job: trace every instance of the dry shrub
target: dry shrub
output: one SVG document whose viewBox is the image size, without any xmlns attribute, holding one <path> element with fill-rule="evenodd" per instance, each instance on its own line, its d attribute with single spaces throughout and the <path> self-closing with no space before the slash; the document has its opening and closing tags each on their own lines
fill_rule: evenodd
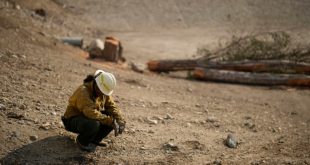
<svg viewBox="0 0 310 165">
<path fill-rule="evenodd" d="M 281 31 L 277 32 L 269 32 L 261 34 L 255 35 L 250 35 L 243 37 L 239 37 L 233 36 L 231 40 L 226 45 L 224 48 L 218 49 L 212 52 L 205 47 L 198 48 L 197 53 L 198 56 L 201 56 L 201 60 L 206 61 L 217 61 L 215 62 L 224 61 L 229 61 L 260 60 L 287 60 L 299 62 L 310 62 L 310 46 L 302 46 L 302 44 L 293 44 L 291 36 L 288 33 Z"/>
</svg>

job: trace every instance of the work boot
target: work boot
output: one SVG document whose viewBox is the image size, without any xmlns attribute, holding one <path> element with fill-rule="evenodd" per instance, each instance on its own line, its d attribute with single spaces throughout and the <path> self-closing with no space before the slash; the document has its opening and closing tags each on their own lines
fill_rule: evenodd
<svg viewBox="0 0 310 165">
<path fill-rule="evenodd" d="M 108 145 L 108 143 L 107 142 L 103 142 L 102 140 L 102 142 L 98 142 L 94 141 L 95 142 L 90 142 L 93 144 L 97 146 L 103 147 L 107 147 Z"/>
<path fill-rule="evenodd" d="M 84 145 L 79 142 L 77 138 L 76 141 L 76 142 L 80 149 L 88 152 L 94 152 L 96 149 L 96 145 L 92 143 L 88 144 L 89 145 Z"/>
</svg>

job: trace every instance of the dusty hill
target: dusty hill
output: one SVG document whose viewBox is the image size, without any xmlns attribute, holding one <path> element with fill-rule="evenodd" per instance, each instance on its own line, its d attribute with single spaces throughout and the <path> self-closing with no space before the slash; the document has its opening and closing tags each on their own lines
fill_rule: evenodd
<svg viewBox="0 0 310 165">
<path fill-rule="evenodd" d="M 223 43 L 233 35 L 244 35 L 248 33 L 254 33 L 278 30 L 284 30 L 290 32 L 299 39 L 308 41 L 309 35 L 308 31 L 310 24 L 310 13 L 308 9 L 310 5 L 309 1 L 305 0 L 292 1 L 286 0 L 263 1 L 243 0 L 232 1 L 228 0 L 217 1 L 211 0 L 196 0 L 192 1 L 184 0 L 170 0 L 166 1 L 160 0 L 156 1 L 148 0 L 141 1 L 137 0 L 123 0 L 116 2 L 108 0 L 102 1 L 95 0 L 89 1 L 73 1 L 67 0 L 61 3 L 69 8 L 80 19 L 86 20 L 85 26 L 91 26 L 93 37 L 110 34 L 116 35 L 121 37 L 127 46 L 127 54 L 130 59 L 143 62 L 151 58 L 170 58 L 191 57 L 195 52 L 197 47 L 203 45 L 207 45 L 212 48 L 218 46 L 218 43 Z"/>
<path fill-rule="evenodd" d="M 217 45 L 217 41 L 229 38 L 231 34 L 236 32 L 282 29 L 307 39 L 309 23 L 309 2 L 305 0 L 293 1 L 247 1 L 243 0 L 233 1 L 206 1 L 202 0 L 190 1 L 107 1 L 95 0 L 91 1 L 27 0 L 0 0 L 0 95 L 0 146 L 1 164 L 182 164 L 310 164 L 309 150 L 310 94 L 309 90 L 284 87 L 264 87 L 200 82 L 149 73 L 139 74 L 119 64 L 93 62 L 85 59 L 82 50 L 62 43 L 55 38 L 62 36 L 83 36 L 86 42 L 93 38 L 114 35 L 120 38 L 124 43 L 125 50 L 124 55 L 130 61 L 144 62 L 153 58 L 170 58 L 191 57 L 199 44 Z M 69 97 L 87 74 L 92 73 L 99 68 L 113 72 L 119 82 L 114 95 L 119 106 L 126 115 L 128 124 L 125 134 L 116 138 L 111 135 L 105 140 L 110 143 L 108 148 L 98 148 L 95 153 L 86 153 L 79 150 L 74 142 L 75 135 L 66 132 L 60 122 L 60 116 L 64 113 Z M 236 149 L 227 148 L 223 142 L 229 133 L 234 134 L 240 143 Z M 43 9 L 45 14 L 37 10 Z M 167 143 L 177 146 L 168 146 Z"/>
</svg>

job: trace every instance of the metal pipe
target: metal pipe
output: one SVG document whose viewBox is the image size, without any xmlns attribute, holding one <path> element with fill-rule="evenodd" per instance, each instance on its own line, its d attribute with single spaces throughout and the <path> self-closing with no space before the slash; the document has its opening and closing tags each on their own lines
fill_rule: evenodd
<svg viewBox="0 0 310 165">
<path fill-rule="evenodd" d="M 59 37 L 58 39 L 65 43 L 75 46 L 82 48 L 83 46 L 83 38 L 79 37 Z"/>
</svg>

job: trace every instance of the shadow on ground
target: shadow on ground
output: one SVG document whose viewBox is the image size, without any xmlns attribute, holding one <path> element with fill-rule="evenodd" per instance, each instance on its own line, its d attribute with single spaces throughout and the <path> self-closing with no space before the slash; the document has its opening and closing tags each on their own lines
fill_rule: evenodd
<svg viewBox="0 0 310 165">
<path fill-rule="evenodd" d="M 4 157 L 0 160 L 0 164 L 6 165 L 15 164 L 72 164 L 87 164 L 93 161 L 85 155 L 88 153 L 86 153 L 77 148 L 77 147 L 73 140 L 68 137 L 62 136 L 52 136 L 32 143 L 24 146 L 11 152 Z"/>
</svg>

